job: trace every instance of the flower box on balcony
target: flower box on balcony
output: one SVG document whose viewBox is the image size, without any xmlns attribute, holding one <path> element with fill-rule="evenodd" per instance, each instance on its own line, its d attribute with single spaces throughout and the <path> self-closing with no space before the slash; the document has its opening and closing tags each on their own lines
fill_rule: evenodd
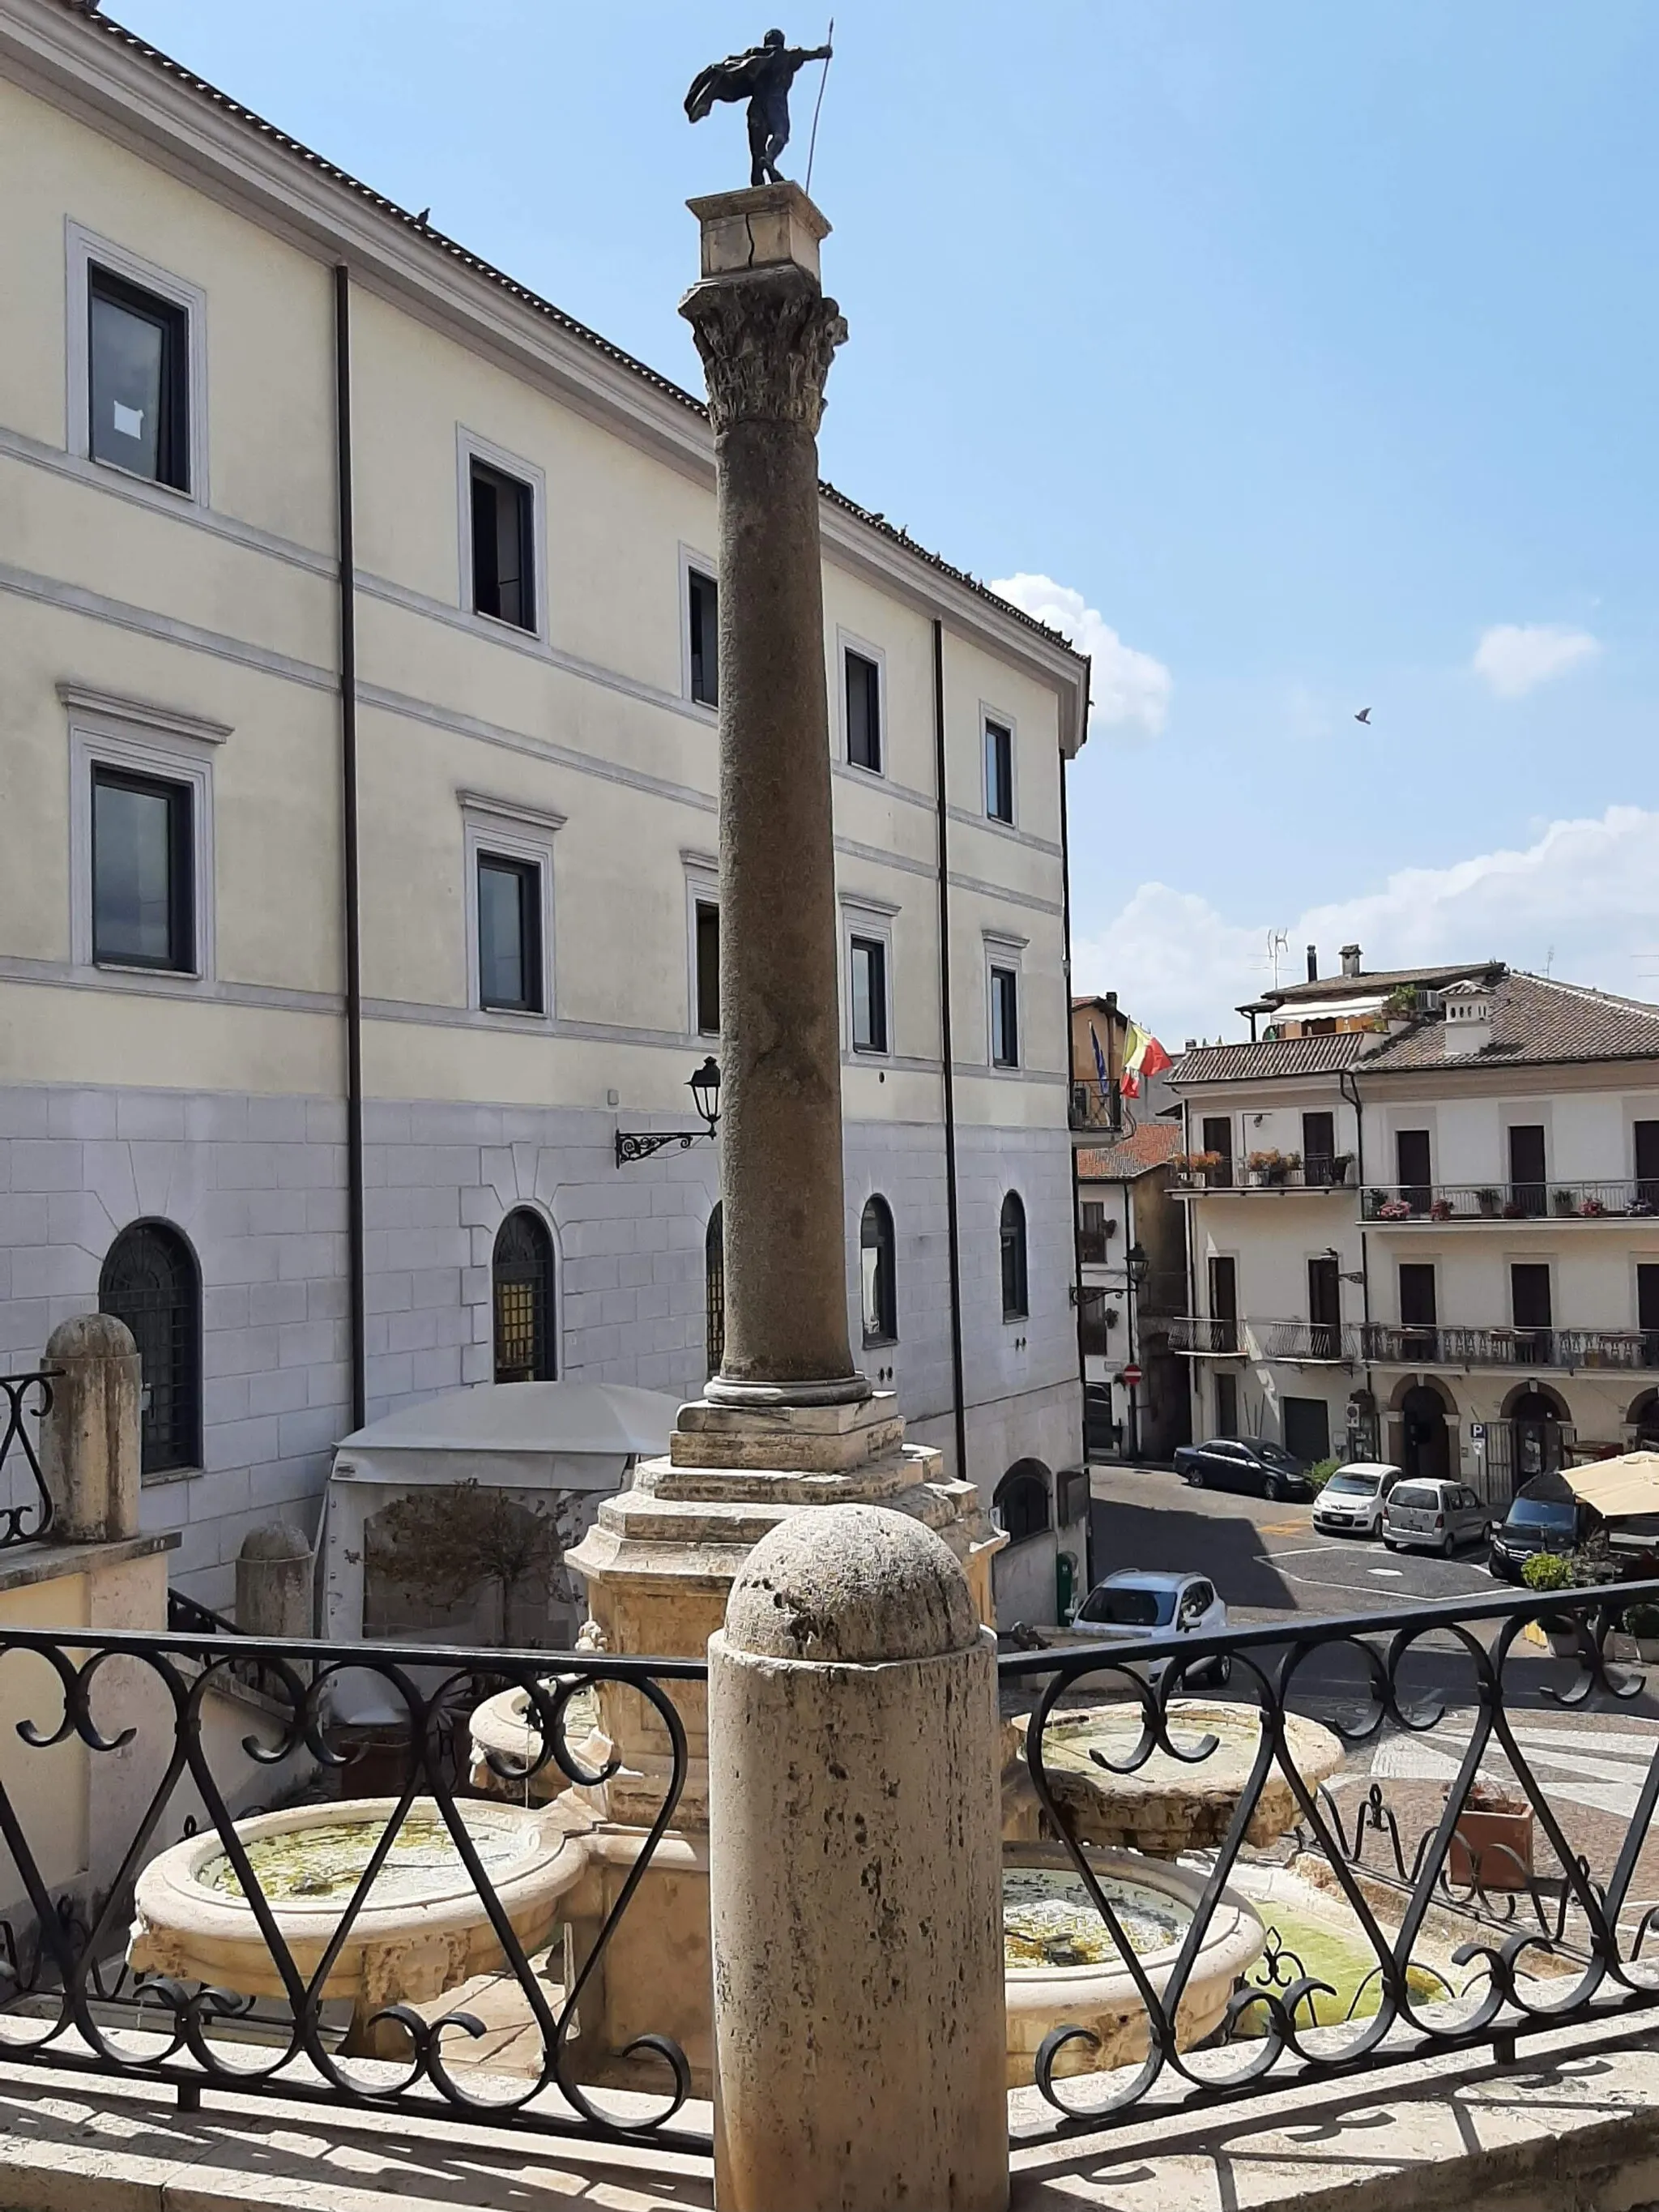
<svg viewBox="0 0 1659 2212">
<path fill-rule="evenodd" d="M 1533 1875 L 1534 1814 L 1527 1800 L 1476 1785 L 1456 1823 L 1450 1844 L 1448 1871 L 1451 1882 L 1465 1888 L 1478 1885 L 1483 1890 L 1517 1891 L 1528 1888 Z"/>
<path fill-rule="evenodd" d="M 1602 1201 L 1593 1196 L 1586 1196 L 1578 1206 L 1577 1211 L 1580 1218 L 1604 1218 L 1607 1210 Z"/>
<path fill-rule="evenodd" d="M 1432 1201 L 1430 1208 L 1431 1218 L 1437 1222 L 1449 1221 L 1453 1217 L 1453 1206 L 1449 1199 L 1439 1198 Z"/>
<path fill-rule="evenodd" d="M 1385 1221 L 1400 1221 L 1411 1218 L 1413 1209 L 1404 1199 L 1395 1198 L 1383 1201 L 1377 1209 L 1377 1218 Z"/>
</svg>

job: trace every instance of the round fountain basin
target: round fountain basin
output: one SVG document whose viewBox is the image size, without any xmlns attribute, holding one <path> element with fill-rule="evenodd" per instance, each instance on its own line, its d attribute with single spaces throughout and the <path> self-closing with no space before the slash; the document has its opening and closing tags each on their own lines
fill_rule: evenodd
<svg viewBox="0 0 1659 2212">
<path fill-rule="evenodd" d="M 434 1801 L 416 1799 L 349 1932 L 321 1993 L 371 2007 L 424 2000 L 507 1962 L 487 1910 Z M 221 1838 L 214 1832 L 189 1838 L 159 1856 L 139 1875 L 128 1960 L 136 1970 L 211 1984 L 251 1996 L 285 1996 L 287 1988 Z M 302 1978 L 310 1981 L 398 1803 L 386 1798 L 309 1806 L 240 1821 L 235 1827 L 279 1934 Z M 455 1808 L 514 1935 L 527 1954 L 545 1946 L 562 1914 L 561 1901 L 586 1866 L 585 1847 L 547 1811 L 467 1802 Z"/>
<path fill-rule="evenodd" d="M 1061 1845 L 1031 1844 L 1005 1849 L 1004 1891 L 1007 2085 L 1016 2088 L 1033 2082 L 1036 2054 L 1048 2033 L 1061 2025 L 1088 2029 L 1098 2042 L 1073 2042 L 1062 2048 L 1053 2070 L 1060 2076 L 1138 2063 L 1150 2047 L 1148 2015 L 1139 1990 L 1069 1855 Z M 1088 1861 L 1154 1991 L 1164 1992 L 1202 1896 L 1202 1877 L 1121 1851 L 1090 1850 Z M 1202 2041 L 1221 2025 L 1235 1984 L 1260 1956 L 1266 1938 L 1262 1923 L 1247 1900 L 1225 1890 L 1216 1905 L 1176 2014 L 1176 2036 L 1182 2049 Z"/>
<path fill-rule="evenodd" d="M 1183 1760 L 1158 1748 L 1132 1772 L 1112 1771 L 1091 1756 L 1097 1750 L 1117 1769 L 1127 1765 L 1141 1735 L 1141 1709 L 1137 1702 L 1054 1711 L 1043 1734 L 1043 1765 L 1052 1794 L 1081 1842 L 1135 1850 L 1169 1859 L 1223 1842 L 1249 1777 L 1260 1743 L 1261 1716 L 1249 1705 L 1182 1698 L 1170 1702 L 1167 1733 L 1179 1748 L 1194 1750 L 1206 1735 L 1217 1738 L 1216 1747 L 1200 1761 Z M 1025 1764 L 1029 1713 L 1007 1722 L 1004 1752 L 1010 1781 L 1005 1833 L 1011 1841 L 1037 1840 L 1048 1832 Z M 1288 1715 L 1284 1723 L 1289 1756 L 1309 1793 L 1342 1766 L 1345 1747 L 1333 1732 L 1300 1716 Z M 1247 1843 L 1259 1849 L 1272 1844 L 1296 1825 L 1302 1809 L 1281 1765 L 1268 1771 L 1247 1832 Z"/>
<path fill-rule="evenodd" d="M 542 1736 L 532 1718 L 528 1693 L 521 1686 L 498 1692 L 476 1707 L 470 1718 L 471 1758 L 470 1778 L 473 1787 L 511 1802 L 549 1803 L 573 1785 L 556 1757 L 541 1763 Z M 600 1731 L 598 1700 L 592 1688 L 583 1688 L 574 1695 L 565 1708 L 562 1729 L 568 1751 L 585 1771 L 596 1773 L 608 1762 L 613 1747 Z"/>
</svg>

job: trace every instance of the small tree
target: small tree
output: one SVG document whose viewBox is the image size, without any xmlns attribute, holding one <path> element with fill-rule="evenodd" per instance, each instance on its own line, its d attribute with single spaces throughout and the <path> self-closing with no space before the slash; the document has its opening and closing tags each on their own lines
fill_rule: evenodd
<svg viewBox="0 0 1659 2212">
<path fill-rule="evenodd" d="M 505 1640 L 514 1599 L 538 1597 L 543 1604 L 570 1594 L 563 1562 L 568 1525 L 560 1524 L 569 1506 L 562 1497 L 553 1508 L 540 1496 L 526 1504 L 501 1490 L 483 1488 L 475 1478 L 453 1484 L 415 1489 L 380 1514 L 374 1564 L 386 1576 L 434 1604 L 455 1609 L 481 1586 L 494 1590 L 497 1602 L 497 1636 Z"/>
</svg>

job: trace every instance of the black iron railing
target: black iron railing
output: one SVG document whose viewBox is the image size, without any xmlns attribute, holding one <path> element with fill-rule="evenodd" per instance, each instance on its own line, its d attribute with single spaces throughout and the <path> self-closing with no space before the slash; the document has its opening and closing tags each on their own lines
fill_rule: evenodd
<svg viewBox="0 0 1659 2212">
<path fill-rule="evenodd" d="M 688 1771 L 687 1733 L 673 1694 L 701 1696 L 704 1663 L 566 1654 L 273 1642 L 242 1635 L 55 1634 L 9 1628 L 0 1637 L 0 1675 L 23 1753 L 0 1778 L 0 1863 L 12 1908 L 0 1925 L 0 2049 L 9 2064 L 124 2075 L 172 2087 L 187 2110 L 211 2090 L 520 2126 L 701 2153 L 708 2136 L 676 2124 L 694 2086 L 681 2045 L 666 2033 L 630 2033 L 618 2049 L 602 2048 L 599 1996 L 612 1941 L 674 1816 Z M 611 1866 L 581 1891 L 580 1819 L 554 1817 L 545 1802 L 569 1788 L 597 1791 L 622 1765 L 604 1727 L 629 1709 L 649 1736 L 660 1803 L 623 1878 Z M 78 1771 L 95 1808 L 94 1878 L 67 1887 L 53 1856 L 64 1794 Z M 210 1966 L 173 1908 L 179 1895 L 235 1920 L 234 1965 Z M 447 1961 L 422 1985 L 399 1985 L 396 1948 L 384 1948 L 386 1912 L 412 1897 L 414 1949 Z M 487 1986 L 492 2024 L 517 2022 L 512 2057 L 468 2055 L 485 2031 L 466 1995 Z M 516 1693 L 523 1697 L 504 1738 L 472 1735 L 473 1715 L 485 1699 Z M 127 1833 L 107 1834 L 108 1807 L 124 1804 L 138 1774 L 144 1800 Z M 442 1926 L 416 1925 L 428 1874 Z M 113 1794 L 98 1789 L 100 1766 L 124 1767 Z"/>
<path fill-rule="evenodd" d="M 1364 1191 L 1362 1210 L 1367 1220 L 1396 1224 L 1649 1218 L 1659 1212 L 1659 1183 L 1647 1179 L 1562 1182 L 1553 1181 L 1486 1184 L 1373 1185 Z"/>
<path fill-rule="evenodd" d="M 1358 1331 L 1363 1358 L 1373 1364 L 1483 1368 L 1641 1370 L 1659 1367 L 1659 1332 L 1524 1327 L 1371 1323 Z"/>
<path fill-rule="evenodd" d="M 1512 2052 L 1528 2034 L 1659 2008 L 1659 1908 L 1643 1856 L 1659 1799 L 1659 1733 L 1632 1738 L 1626 1707 L 1643 1695 L 1644 1669 L 1620 1657 L 1624 1617 L 1659 1603 L 1659 1582 L 1297 1625 L 1006 1656 L 1000 1663 L 1005 1711 L 1029 1692 L 1024 1761 L 1041 1826 L 1107 1941 L 1129 2016 L 1103 2070 L 1091 2070 L 1100 2034 L 1061 2012 L 1036 2056 L 1036 2083 L 1051 2116 L 1027 2131 L 1074 2133 L 1174 2106 L 1194 2109 L 1252 2094 L 1265 2080 L 1325 2079 L 1462 2048 Z M 1173 1790 L 1191 1801 L 1216 1776 L 1212 1825 L 1187 1858 L 1191 1917 L 1160 1955 L 1133 1933 L 1121 1883 L 1157 1860 L 1090 1844 L 1128 1814 L 1110 1806 L 1113 1788 L 1133 1802 L 1140 1773 L 1156 1759 Z M 1237 1927 L 1240 1901 L 1261 1923 L 1255 1954 L 1198 2048 L 1190 2041 L 1206 1950 L 1219 1923 Z M 1598 1706 L 1618 1713 L 1629 1802 L 1607 1790 L 1557 1789 L 1541 1771 L 1595 1748 L 1587 1715 Z M 1117 1716 L 1083 1768 L 1108 1795 L 1101 1822 L 1092 1824 L 1077 1750 L 1079 1712 Z M 1352 1954 L 1346 1970 L 1304 1960 L 1314 1930 L 1340 1921 Z M 1349 1790 L 1316 1753 L 1313 1721 L 1335 1738 Z M 1215 1685 L 1224 1678 L 1245 1737 L 1216 1717 Z M 1540 1717 L 1574 1716 L 1540 1747 Z M 1293 1894 L 1311 1901 L 1304 1926 L 1290 1918 Z M 1183 1700 L 1200 1694 L 1211 1701 L 1183 1717 Z"/>
<path fill-rule="evenodd" d="M 55 1515 L 54 1503 L 44 1481 L 36 1442 L 40 1420 L 50 1410 L 55 1370 L 0 1377 L 0 1390 L 4 1395 L 4 1430 L 0 1440 L 0 1491 L 15 1500 L 0 1505 L 0 1551 L 46 1540 L 52 1533 Z M 19 1501 L 14 1496 L 21 1486 L 27 1493 Z"/>
</svg>

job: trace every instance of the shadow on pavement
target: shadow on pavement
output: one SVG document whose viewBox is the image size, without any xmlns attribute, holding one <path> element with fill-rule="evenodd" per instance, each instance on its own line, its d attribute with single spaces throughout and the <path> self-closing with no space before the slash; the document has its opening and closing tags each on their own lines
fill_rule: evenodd
<svg viewBox="0 0 1659 2212">
<path fill-rule="evenodd" d="M 1298 1602 L 1262 1547 L 1261 1531 L 1247 1515 L 1196 1514 L 1164 1502 L 1148 1504 L 1097 1500 L 1093 1503 L 1093 1571 L 1097 1578 L 1129 1568 L 1202 1573 L 1211 1577 L 1229 1607 L 1295 1612 Z"/>
</svg>

